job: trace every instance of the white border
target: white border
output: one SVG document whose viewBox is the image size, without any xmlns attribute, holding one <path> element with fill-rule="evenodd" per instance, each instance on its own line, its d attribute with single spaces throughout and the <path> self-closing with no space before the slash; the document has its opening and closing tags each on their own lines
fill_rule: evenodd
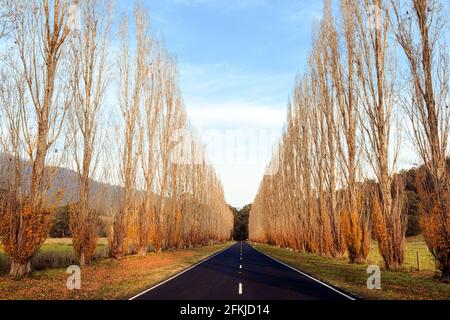
<svg viewBox="0 0 450 320">
<path fill-rule="evenodd" d="M 128 299 L 129 300 L 133 300 L 142 295 L 166 283 L 189 271 L 205 262 L 222 253 L 230 249 L 235 245 L 238 243 L 236 243 L 219 251 L 205 259 L 182 271 L 182 272 L 176 274 L 170 278 L 146 290 Z"/>
<path fill-rule="evenodd" d="M 349 299 L 350 300 L 356 300 L 356 299 L 346 294 L 327 284 L 303 272 L 278 260 L 259 250 L 255 247 L 251 245 L 248 246 L 252 247 L 255 250 L 266 256 L 279 263 L 313 280 L 334 291 Z"/>
</svg>

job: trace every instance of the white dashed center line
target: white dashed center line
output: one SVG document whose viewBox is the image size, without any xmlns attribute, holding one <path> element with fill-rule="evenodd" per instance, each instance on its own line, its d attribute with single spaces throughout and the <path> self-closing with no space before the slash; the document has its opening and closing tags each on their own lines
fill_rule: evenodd
<svg viewBox="0 0 450 320">
<path fill-rule="evenodd" d="M 242 295 L 243 291 L 243 288 L 242 283 L 239 283 L 238 291 L 239 295 Z M 242 241 L 240 244 L 240 261 L 242 261 L 243 260 L 242 255 Z M 239 269 L 242 269 L 242 264 L 240 264 L 239 267 Z M 239 271 L 239 274 L 241 274 L 241 271 Z"/>
</svg>

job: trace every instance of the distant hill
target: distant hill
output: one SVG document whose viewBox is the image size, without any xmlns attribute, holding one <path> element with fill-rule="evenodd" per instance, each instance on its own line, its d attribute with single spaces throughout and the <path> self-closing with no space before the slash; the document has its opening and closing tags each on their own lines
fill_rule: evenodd
<svg viewBox="0 0 450 320">
<path fill-rule="evenodd" d="M 78 201 L 79 196 L 78 185 L 78 175 L 75 171 L 65 168 L 53 168 L 49 167 L 48 171 L 54 172 L 51 179 L 51 187 L 46 194 L 46 199 L 49 204 L 53 204 L 59 207 L 65 206 L 69 203 Z M 92 208 L 100 212 L 105 216 L 109 215 L 108 209 L 114 204 L 118 204 L 123 193 L 123 187 L 107 184 L 92 180 L 91 184 L 90 199 Z M 13 163 L 11 158 L 4 154 L 0 154 L 0 188 L 5 188 L 8 174 L 9 172 L 13 172 Z M 28 185 L 31 178 L 31 166 L 23 162 L 23 171 L 24 183 Z"/>
</svg>

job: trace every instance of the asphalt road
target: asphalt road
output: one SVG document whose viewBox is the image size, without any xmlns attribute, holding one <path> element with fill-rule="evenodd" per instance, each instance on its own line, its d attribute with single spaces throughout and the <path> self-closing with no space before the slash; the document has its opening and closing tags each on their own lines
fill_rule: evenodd
<svg viewBox="0 0 450 320">
<path fill-rule="evenodd" d="M 137 300 L 347 300 L 351 298 L 322 283 L 294 270 L 263 254 L 244 242 L 239 242 L 229 248 L 208 259 L 189 270 L 133 298 Z"/>
</svg>

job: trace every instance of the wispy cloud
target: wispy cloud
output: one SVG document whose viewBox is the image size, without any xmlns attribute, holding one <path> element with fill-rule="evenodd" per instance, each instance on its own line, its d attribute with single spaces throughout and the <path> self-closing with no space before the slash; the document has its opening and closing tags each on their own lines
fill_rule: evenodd
<svg viewBox="0 0 450 320">
<path fill-rule="evenodd" d="M 299 24 L 303 26 L 306 21 L 314 21 L 314 19 L 319 19 L 322 17 L 323 9 L 323 1 L 304 1 L 302 2 L 297 2 L 291 6 L 290 10 L 283 15 L 282 20 L 289 23 Z"/>
<path fill-rule="evenodd" d="M 219 63 L 208 65 L 202 65 L 182 64 L 180 70 L 182 89 L 186 96 L 196 98 L 194 102 L 198 102 L 202 103 L 206 101 L 216 103 L 230 102 L 239 103 L 243 102 L 247 103 L 263 105 L 271 105 L 278 108 L 284 108 L 294 79 L 294 72 L 288 73 L 282 73 L 260 72 L 248 70 L 233 66 L 226 62 L 217 62 Z"/>
<path fill-rule="evenodd" d="M 226 102 L 222 103 L 206 102 L 200 102 L 188 101 L 188 115 L 194 125 L 200 128 L 233 128 L 237 127 L 246 128 L 281 128 L 285 122 L 286 114 L 286 110 L 276 105 L 264 105 L 242 102 Z"/>
<path fill-rule="evenodd" d="M 271 158 L 272 148 L 279 137 L 285 122 L 287 97 L 294 78 L 292 74 L 275 73 L 250 70 L 235 66 L 226 61 L 219 61 L 215 63 L 203 64 L 181 64 L 180 73 L 186 108 L 188 116 L 191 122 L 198 130 L 203 141 L 206 145 L 206 150 L 223 183 L 227 201 L 234 205 L 239 206 L 251 202 L 255 194 L 264 171 L 265 166 Z"/>
<path fill-rule="evenodd" d="M 218 61 L 214 63 L 202 64 L 185 63 L 180 65 L 180 77 L 188 116 L 191 122 L 198 130 L 203 141 L 206 145 L 206 150 L 224 184 L 226 199 L 232 204 L 238 206 L 251 202 L 255 194 L 264 171 L 265 166 L 270 160 L 273 146 L 279 138 L 286 119 L 286 108 L 287 100 L 294 78 L 294 71 L 290 73 L 280 73 L 267 70 L 254 70 L 236 66 L 226 61 Z"/>
</svg>

